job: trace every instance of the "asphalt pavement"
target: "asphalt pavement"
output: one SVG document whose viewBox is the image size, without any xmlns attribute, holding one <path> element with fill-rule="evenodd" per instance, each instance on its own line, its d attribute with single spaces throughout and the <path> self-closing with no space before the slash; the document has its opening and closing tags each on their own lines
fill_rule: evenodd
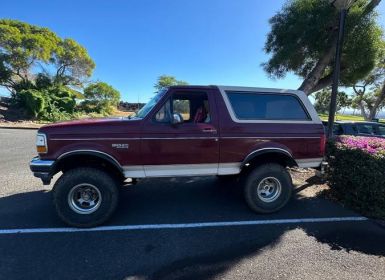
<svg viewBox="0 0 385 280">
<path fill-rule="evenodd" d="M 129 185 L 122 189 L 120 202 L 116 215 L 102 228 L 97 228 L 92 231 L 79 231 L 67 228 L 56 215 L 51 199 L 50 186 L 45 186 L 29 172 L 28 161 L 35 155 L 34 146 L 36 130 L 24 130 L 0 129 L 0 279 L 224 279 L 385 279 L 385 228 L 331 201 L 316 197 L 306 197 L 298 190 L 289 205 L 278 213 L 267 215 L 257 215 L 250 211 L 244 203 L 241 190 L 236 184 L 219 182 L 215 177 L 171 178 L 144 180 L 135 185 Z"/>
</svg>

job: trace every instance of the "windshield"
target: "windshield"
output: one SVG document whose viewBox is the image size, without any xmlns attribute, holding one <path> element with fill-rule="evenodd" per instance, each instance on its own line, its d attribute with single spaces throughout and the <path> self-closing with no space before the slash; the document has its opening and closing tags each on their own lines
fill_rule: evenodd
<svg viewBox="0 0 385 280">
<path fill-rule="evenodd" d="M 165 88 L 164 90 L 162 90 L 158 93 L 144 106 L 138 111 L 134 117 L 137 118 L 143 119 L 154 107 L 167 91 Z"/>
</svg>

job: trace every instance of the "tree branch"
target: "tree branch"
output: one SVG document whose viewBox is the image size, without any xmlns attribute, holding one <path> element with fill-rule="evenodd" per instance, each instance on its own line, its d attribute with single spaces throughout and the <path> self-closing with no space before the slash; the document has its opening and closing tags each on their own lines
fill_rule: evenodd
<svg viewBox="0 0 385 280">
<path fill-rule="evenodd" d="M 371 0 L 367 6 L 365 8 L 365 10 L 364 10 L 362 15 L 364 16 L 371 12 L 378 6 L 381 1 L 382 0 Z"/>
<path fill-rule="evenodd" d="M 327 76 L 318 80 L 318 81 L 311 89 L 307 95 L 309 95 L 322 89 L 331 85 L 332 83 L 333 78 L 332 74 L 331 74 Z"/>
<path fill-rule="evenodd" d="M 333 55 L 335 51 L 337 41 L 338 23 L 338 18 L 336 17 L 333 22 L 331 26 L 331 32 L 329 38 L 331 41 L 331 45 L 318 61 L 312 70 L 307 76 L 301 85 L 298 89 L 304 91 L 308 95 L 323 88 L 320 86 L 323 84 L 331 85 L 320 80 L 323 73 L 326 68 L 330 63 L 332 61 Z M 382 0 L 371 0 L 364 10 L 362 16 L 366 15 L 373 11 Z"/>
</svg>

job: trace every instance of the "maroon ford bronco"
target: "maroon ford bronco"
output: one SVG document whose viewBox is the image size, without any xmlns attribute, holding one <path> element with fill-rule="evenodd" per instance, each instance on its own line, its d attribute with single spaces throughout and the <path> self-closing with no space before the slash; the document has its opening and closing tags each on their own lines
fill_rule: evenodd
<svg viewBox="0 0 385 280">
<path fill-rule="evenodd" d="M 70 225 L 78 227 L 90 227 L 102 224 L 113 214 L 118 202 L 119 188 L 128 177 L 134 179 L 152 177 L 199 176 L 216 175 L 223 178 L 238 176 L 244 188 L 245 199 L 250 208 L 259 213 L 269 213 L 277 211 L 288 202 L 292 191 L 292 182 L 287 167 L 297 166 L 319 168 L 323 159 L 325 144 L 324 128 L 316 112 L 305 94 L 299 91 L 259 88 L 208 86 L 175 86 L 159 92 L 135 115 L 127 118 L 103 119 L 91 119 L 58 123 L 42 127 L 37 134 L 37 151 L 39 155 L 31 161 L 30 167 L 35 176 L 41 178 L 44 184 L 49 184 L 53 176 L 59 172 L 63 173 L 54 185 L 53 192 L 54 203 L 60 217 Z"/>
</svg>

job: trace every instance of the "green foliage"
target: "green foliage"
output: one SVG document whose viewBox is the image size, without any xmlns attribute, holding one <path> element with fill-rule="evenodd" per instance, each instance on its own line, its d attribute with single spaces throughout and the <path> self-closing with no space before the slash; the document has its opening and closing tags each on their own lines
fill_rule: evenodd
<svg viewBox="0 0 385 280">
<path fill-rule="evenodd" d="M 63 111 L 63 108 L 59 107 L 58 103 L 50 100 L 46 109 L 41 113 L 40 118 L 47 121 L 52 122 L 70 120 L 74 118 L 74 114 L 73 114 Z"/>
<path fill-rule="evenodd" d="M 75 94 L 69 89 L 63 86 L 53 86 L 43 89 L 33 89 L 21 90 L 18 94 L 18 102 L 26 109 L 28 114 L 36 118 L 44 119 L 49 120 L 61 120 L 60 114 L 65 115 L 66 119 L 70 114 L 74 113 L 74 109 L 76 105 Z"/>
<path fill-rule="evenodd" d="M 157 93 L 158 92 L 168 87 L 178 85 L 188 85 L 188 83 L 184 81 L 180 80 L 178 80 L 173 76 L 166 75 L 162 75 L 160 76 L 159 76 L 155 85 L 154 86 L 154 87 Z"/>
<path fill-rule="evenodd" d="M 69 89 L 63 86 L 58 86 L 60 87 L 54 87 L 50 88 L 47 90 L 50 101 L 53 106 L 60 109 L 62 111 L 68 113 L 73 113 L 76 105 L 75 94 Z"/>
<path fill-rule="evenodd" d="M 84 95 L 85 99 L 82 103 L 82 108 L 87 112 L 94 112 L 106 114 L 110 114 L 112 112 L 112 108 L 117 106 L 120 100 L 120 93 L 115 89 L 111 86 L 106 83 L 102 82 L 98 82 L 88 86 L 84 90 Z"/>
<path fill-rule="evenodd" d="M 47 104 L 47 100 L 45 96 L 45 94 L 40 91 L 33 89 L 29 89 L 27 90 L 23 90 L 19 92 L 19 96 L 20 100 L 24 106 L 24 108 L 28 111 L 26 112 L 34 117 L 37 117 L 42 114 L 45 109 Z"/>
<path fill-rule="evenodd" d="M 334 143 L 329 143 L 328 148 L 328 157 L 329 167 L 328 178 L 330 187 L 336 197 L 346 204 L 368 216 L 380 218 L 385 218 L 385 158 L 375 156 L 358 149 L 348 149 L 339 147 Z"/>
<path fill-rule="evenodd" d="M 325 114 L 329 112 L 330 101 L 331 97 L 331 90 L 329 89 L 325 89 L 315 93 L 315 102 L 314 106 L 317 112 L 321 114 Z M 337 111 L 342 110 L 340 109 L 346 107 L 350 106 L 351 102 L 348 96 L 345 92 L 338 92 L 337 99 Z"/>
<path fill-rule="evenodd" d="M 57 73 L 55 78 L 55 82 L 58 83 L 63 84 L 82 85 L 82 78 L 91 76 L 92 72 L 95 67 L 95 64 L 88 54 L 86 49 L 80 45 L 75 41 L 71 39 L 65 39 L 59 43 L 56 50 L 56 54 L 53 59 L 52 59 L 57 67 Z"/>
<path fill-rule="evenodd" d="M 33 88 L 31 85 L 35 84 L 39 89 L 41 86 L 40 82 L 48 82 L 48 80 L 37 80 L 41 75 L 48 77 L 51 82 L 60 85 L 64 85 L 81 86 L 83 79 L 91 75 L 95 65 L 89 56 L 85 48 L 80 45 L 72 39 L 62 39 L 53 32 L 46 28 L 39 27 L 15 20 L 4 19 L 0 19 L 0 86 L 4 86 L 10 90 L 14 95 L 21 90 Z"/>
<path fill-rule="evenodd" d="M 293 72 L 304 79 L 309 76 L 316 65 L 335 41 L 335 28 L 338 16 L 337 10 L 326 0 L 289 0 L 281 11 L 270 19 L 271 30 L 265 44 L 265 51 L 272 56 L 264 66 L 265 71 L 273 77 L 281 78 L 285 76 L 287 72 Z M 375 12 L 363 13 L 369 0 L 358 0 L 350 9 L 346 20 L 345 37 L 341 61 L 341 80 L 344 85 L 350 85 L 363 78 L 373 69 L 379 50 L 383 44 L 382 29 L 376 21 L 377 17 Z M 322 77 L 328 76 L 331 72 L 333 61 L 330 61 L 323 72 Z"/>
</svg>

